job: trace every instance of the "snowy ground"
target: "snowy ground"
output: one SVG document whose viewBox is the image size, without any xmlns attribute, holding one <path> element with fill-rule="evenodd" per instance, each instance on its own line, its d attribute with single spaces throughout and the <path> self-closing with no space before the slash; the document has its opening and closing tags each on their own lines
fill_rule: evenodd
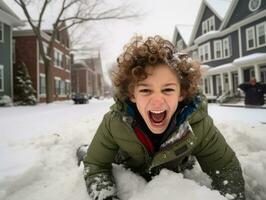
<svg viewBox="0 0 266 200">
<path fill-rule="evenodd" d="M 114 101 L 111 100 L 91 100 L 87 105 L 75 105 L 70 101 L 53 103 L 48 105 L 42 104 L 32 107 L 18 107 L 0 108 L 0 200 L 71 200 L 75 199 L 82 200 L 89 200 L 82 175 L 82 167 L 78 167 L 75 158 L 75 150 L 81 144 L 90 142 L 103 115 Z M 266 200 L 266 193 L 266 109 L 255 109 L 223 107 L 210 103 L 209 112 L 218 127 L 236 152 L 243 168 L 248 200 Z M 148 183 L 142 178 L 119 166 L 114 166 L 114 172 L 118 186 L 120 198 L 124 200 L 159 200 L 163 199 L 198 200 L 222 200 L 231 199 L 222 196 L 216 191 L 210 191 L 210 179 L 197 167 L 191 171 L 187 171 L 184 175 L 165 170 Z"/>
</svg>

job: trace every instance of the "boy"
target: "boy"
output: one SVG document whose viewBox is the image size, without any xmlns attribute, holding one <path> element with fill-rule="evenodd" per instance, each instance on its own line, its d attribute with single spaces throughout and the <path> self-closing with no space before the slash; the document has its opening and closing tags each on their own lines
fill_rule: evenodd
<svg viewBox="0 0 266 200">
<path fill-rule="evenodd" d="M 145 40 L 141 37 L 136 37 L 125 47 L 124 51 L 118 59 L 118 68 L 113 77 L 113 83 L 116 88 L 115 103 L 104 117 L 88 149 L 84 162 L 84 174 L 89 196 L 95 200 L 118 199 L 114 179 L 112 175 L 112 163 L 120 163 L 149 180 L 153 176 L 158 174 L 163 167 L 179 173 L 191 166 L 191 156 L 195 156 L 201 167 L 213 180 L 213 188 L 218 190 L 223 194 L 231 194 L 238 200 L 245 200 L 244 182 L 240 165 L 234 153 L 216 127 L 207 112 L 207 104 L 205 98 L 198 93 L 198 83 L 200 79 L 200 69 L 198 64 L 190 60 L 186 55 L 176 54 L 173 45 L 159 36 L 154 36 Z"/>
</svg>

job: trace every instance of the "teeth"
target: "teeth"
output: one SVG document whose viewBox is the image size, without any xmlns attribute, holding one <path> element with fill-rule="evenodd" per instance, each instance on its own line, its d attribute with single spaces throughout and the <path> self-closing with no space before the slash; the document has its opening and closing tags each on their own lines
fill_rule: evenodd
<svg viewBox="0 0 266 200">
<path fill-rule="evenodd" d="M 153 113 L 158 114 L 165 112 L 165 110 L 161 111 L 149 111 Z"/>
</svg>

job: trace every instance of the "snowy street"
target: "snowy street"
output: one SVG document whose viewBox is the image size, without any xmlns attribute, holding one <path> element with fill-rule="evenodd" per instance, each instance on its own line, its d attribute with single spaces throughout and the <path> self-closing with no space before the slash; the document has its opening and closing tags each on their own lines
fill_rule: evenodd
<svg viewBox="0 0 266 200">
<path fill-rule="evenodd" d="M 82 144 L 90 143 L 104 114 L 113 103 L 112 99 L 97 100 L 93 98 L 88 104 L 74 105 L 72 101 L 56 102 L 48 105 L 40 104 L 36 106 L 0 107 L 0 200 L 74 200 L 89 200 L 83 178 L 82 166 L 78 167 L 75 157 L 76 148 Z M 259 109 L 224 107 L 214 104 L 209 104 L 209 113 L 213 118 L 215 123 L 237 155 L 241 163 L 246 183 L 247 200 L 266 200 L 266 181 L 265 177 L 266 171 L 266 109 Z M 159 200 L 163 199 L 198 200 L 222 200 L 231 199 L 230 195 L 226 197 L 221 196 L 218 191 L 210 190 L 210 179 L 200 169 L 198 164 L 194 169 L 183 174 L 177 174 L 167 170 L 162 170 L 160 174 L 147 183 L 143 178 L 119 166 L 114 166 L 113 170 L 118 187 L 119 197 L 123 200 Z"/>
</svg>

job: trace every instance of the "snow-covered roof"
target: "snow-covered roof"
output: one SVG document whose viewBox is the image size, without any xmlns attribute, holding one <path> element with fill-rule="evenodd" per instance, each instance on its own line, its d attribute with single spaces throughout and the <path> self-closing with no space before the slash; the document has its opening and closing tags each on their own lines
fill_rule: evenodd
<svg viewBox="0 0 266 200">
<path fill-rule="evenodd" d="M 23 23 L 20 19 L 3 0 L 0 0 L 0 17 L 1 21 L 6 22 L 4 23 L 10 24 L 14 26 L 22 26 L 23 24 Z"/>
<path fill-rule="evenodd" d="M 189 39 L 193 29 L 193 26 L 183 25 L 176 25 L 176 29 L 180 34 L 186 44 L 187 45 L 188 45 Z"/>
<path fill-rule="evenodd" d="M 190 39 L 189 40 L 188 45 L 192 45 L 193 42 L 197 32 L 198 28 L 200 24 L 199 24 L 202 18 L 204 11 L 207 5 L 210 9 L 211 9 L 213 13 L 215 13 L 218 18 L 220 18 L 221 22 L 226 17 L 227 11 L 232 3 L 233 2 L 235 2 L 231 0 L 203 0 L 200 7 L 194 24 Z"/>
<path fill-rule="evenodd" d="M 205 0 L 207 4 L 213 12 L 215 12 L 216 15 L 221 19 L 223 19 L 224 18 L 227 11 L 232 1 L 233 0 Z"/>
<path fill-rule="evenodd" d="M 266 59 L 266 53 L 256 53 L 252 54 L 239 58 L 236 59 L 232 62 L 236 65 L 248 65 L 256 62 L 256 63 L 260 64 L 258 63 L 264 63 Z"/>
</svg>

